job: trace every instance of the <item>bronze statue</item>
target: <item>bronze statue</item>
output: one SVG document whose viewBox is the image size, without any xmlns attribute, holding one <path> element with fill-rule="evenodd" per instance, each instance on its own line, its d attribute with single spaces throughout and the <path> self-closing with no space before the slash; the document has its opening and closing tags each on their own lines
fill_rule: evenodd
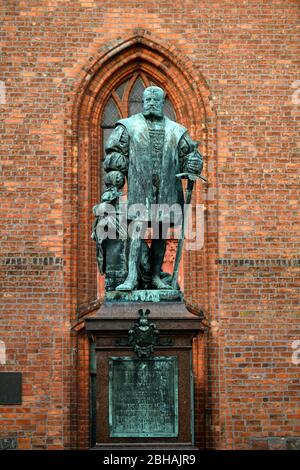
<svg viewBox="0 0 300 470">
<path fill-rule="evenodd" d="M 177 175 L 200 175 L 203 164 L 201 155 L 197 149 L 197 144 L 190 137 L 184 127 L 164 116 L 163 111 L 165 96 L 164 90 L 154 85 L 145 89 L 143 96 L 143 112 L 118 121 L 106 144 L 106 156 L 104 162 L 104 168 L 107 173 L 105 180 L 109 191 L 118 194 L 127 177 L 127 218 L 129 222 L 135 221 L 137 229 L 128 240 L 126 251 L 127 277 L 114 288 L 119 291 L 132 291 L 138 288 L 141 280 L 147 278 L 146 288 L 163 290 L 172 288 L 170 281 L 161 271 L 167 243 L 165 221 L 163 211 L 158 214 L 153 208 L 163 205 L 170 207 L 178 205 L 183 208 L 184 200 L 181 180 Z M 152 240 L 150 250 L 143 238 L 146 228 L 153 226 L 154 218 L 159 228 L 159 237 Z M 168 224 L 175 224 L 172 213 Z M 142 209 L 137 211 L 137 207 Z"/>
</svg>

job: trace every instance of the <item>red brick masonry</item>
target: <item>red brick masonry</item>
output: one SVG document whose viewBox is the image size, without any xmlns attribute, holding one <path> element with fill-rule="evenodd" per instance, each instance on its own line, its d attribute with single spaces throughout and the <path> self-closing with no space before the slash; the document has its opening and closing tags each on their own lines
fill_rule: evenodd
<svg viewBox="0 0 300 470">
<path fill-rule="evenodd" d="M 23 405 L 0 405 L 0 438 L 16 438 L 19 449 L 87 448 L 89 444 L 89 346 L 82 319 L 98 305 L 94 245 L 90 238 L 93 205 L 98 201 L 100 189 L 100 119 L 105 100 L 115 85 L 136 70 L 145 71 L 167 90 L 180 122 L 200 141 L 205 161 L 204 175 L 210 181 L 208 186 L 199 184 L 193 201 L 205 206 L 205 243 L 202 249 L 184 254 L 184 280 L 186 301 L 196 311 L 203 309 L 209 332 L 204 340 L 195 340 L 194 363 L 196 382 L 196 437 L 202 447 L 232 449 L 295 447 L 300 432 L 299 367 L 295 341 L 300 340 L 299 321 L 299 122 L 300 104 L 299 47 L 299 2 L 295 0 L 196 1 L 68 0 L 5 0 L 0 7 L 2 23 L 0 39 L 1 176 L 1 296 L 0 339 L 6 345 L 6 360 L 1 358 L 0 371 L 23 371 Z M 205 419 L 205 431 L 198 425 Z"/>
</svg>

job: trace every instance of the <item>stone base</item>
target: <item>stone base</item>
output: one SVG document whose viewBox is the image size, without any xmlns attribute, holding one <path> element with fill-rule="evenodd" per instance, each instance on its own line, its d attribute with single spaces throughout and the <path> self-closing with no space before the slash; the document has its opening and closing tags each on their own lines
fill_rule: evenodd
<svg viewBox="0 0 300 470">
<path fill-rule="evenodd" d="M 95 314 L 86 319 L 86 329 L 91 339 L 91 384 L 92 396 L 91 400 L 92 420 L 91 427 L 92 433 L 91 449 L 122 449 L 126 448 L 141 449 L 194 449 L 193 384 L 191 355 L 193 337 L 205 329 L 201 324 L 201 318 L 187 311 L 184 302 L 176 301 L 153 302 L 106 301 Z M 140 318 L 138 309 L 150 309 L 149 321 L 154 323 L 159 332 L 159 338 L 150 360 L 165 361 L 175 361 L 178 367 L 175 378 L 178 382 L 176 386 L 178 426 L 175 433 L 158 438 L 154 435 L 149 437 L 135 436 L 115 436 L 111 425 L 112 419 L 111 397 L 112 383 L 112 362 L 117 361 L 125 361 L 138 360 L 137 356 L 129 342 L 128 332 Z M 136 397 L 128 398 L 128 387 L 124 382 L 120 382 L 120 396 L 126 392 L 126 402 L 134 414 Z M 136 421 L 142 435 L 143 429 L 141 423 Z M 147 359 L 143 359 L 145 367 L 147 367 Z M 160 390 L 159 384 L 154 390 Z M 135 388 L 131 388 L 133 396 Z M 163 394 L 164 387 L 160 387 Z M 147 393 L 143 399 L 147 400 Z"/>
<path fill-rule="evenodd" d="M 121 301 L 117 302 L 109 301 L 105 301 L 101 306 L 93 315 L 86 319 L 85 324 L 87 331 L 98 335 L 105 332 L 109 334 L 115 335 L 117 331 L 122 330 L 123 334 L 127 337 L 128 331 L 139 318 L 138 309 L 150 309 L 149 320 L 154 321 L 158 329 L 162 332 L 167 330 L 171 331 L 175 334 L 184 331 L 190 331 L 194 335 L 200 330 L 205 329 L 201 324 L 202 317 L 196 315 L 189 312 L 183 302 L 170 302 L 172 301 L 150 302 L 143 301 L 137 302 Z"/>
</svg>

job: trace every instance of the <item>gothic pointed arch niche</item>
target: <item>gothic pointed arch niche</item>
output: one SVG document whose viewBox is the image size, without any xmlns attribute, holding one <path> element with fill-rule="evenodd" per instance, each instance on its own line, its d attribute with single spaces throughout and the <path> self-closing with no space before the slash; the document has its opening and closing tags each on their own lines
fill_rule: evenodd
<svg viewBox="0 0 300 470">
<path fill-rule="evenodd" d="M 76 301 L 78 310 L 84 313 L 97 298 L 97 272 L 94 243 L 90 237 L 93 220 L 92 207 L 99 202 L 101 190 L 101 163 L 106 130 L 111 127 L 115 118 L 125 117 L 126 113 L 137 112 L 139 104 L 138 86 L 154 83 L 165 89 L 168 99 L 166 112 L 187 128 L 194 139 L 201 142 L 200 149 L 205 159 L 209 153 L 214 154 L 215 128 L 213 114 L 210 107 L 209 91 L 205 82 L 188 60 L 173 49 L 172 52 L 163 45 L 143 36 L 138 36 L 124 41 L 120 41 L 102 55 L 86 72 L 78 91 L 77 98 L 73 111 L 73 141 L 72 148 L 78 150 L 77 171 L 78 202 L 77 207 L 77 255 L 73 261 L 76 290 Z M 206 250 L 190 252 L 185 257 L 184 275 L 185 279 L 185 294 L 190 304 L 197 303 L 197 298 L 201 297 L 203 305 L 206 279 Z M 194 197 L 194 202 L 204 202 L 206 188 L 198 184 Z M 202 278 L 196 293 L 193 285 L 198 275 Z M 203 172 L 207 174 L 207 165 Z"/>
<path fill-rule="evenodd" d="M 136 70 L 123 81 L 112 91 L 102 111 L 101 126 L 102 153 L 99 160 L 104 160 L 105 152 L 105 146 L 111 133 L 115 126 L 115 123 L 120 119 L 126 118 L 134 114 L 142 112 L 143 106 L 143 93 L 146 87 L 160 85 L 151 76 L 144 72 Z M 174 261 L 174 254 L 176 250 L 176 240 L 168 240 L 163 270 L 172 274 Z M 170 98 L 166 95 L 164 109 L 164 114 L 172 120 L 176 121 L 176 114 Z M 103 297 L 105 294 L 105 278 L 98 273 L 98 297 Z M 101 195 L 105 190 L 104 180 L 105 174 L 102 163 L 100 165 L 101 169 L 100 174 Z M 183 263 L 181 263 L 178 275 L 178 281 L 182 291 L 183 289 Z M 127 191 L 127 184 L 123 190 L 124 196 Z"/>
</svg>

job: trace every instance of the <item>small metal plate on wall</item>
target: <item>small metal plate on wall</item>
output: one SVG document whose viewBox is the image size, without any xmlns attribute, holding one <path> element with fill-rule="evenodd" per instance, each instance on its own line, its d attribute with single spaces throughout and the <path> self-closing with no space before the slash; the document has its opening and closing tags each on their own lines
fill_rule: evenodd
<svg viewBox="0 0 300 470">
<path fill-rule="evenodd" d="M 18 372 L 0 372 L 0 405 L 22 404 L 22 373 Z"/>
</svg>

